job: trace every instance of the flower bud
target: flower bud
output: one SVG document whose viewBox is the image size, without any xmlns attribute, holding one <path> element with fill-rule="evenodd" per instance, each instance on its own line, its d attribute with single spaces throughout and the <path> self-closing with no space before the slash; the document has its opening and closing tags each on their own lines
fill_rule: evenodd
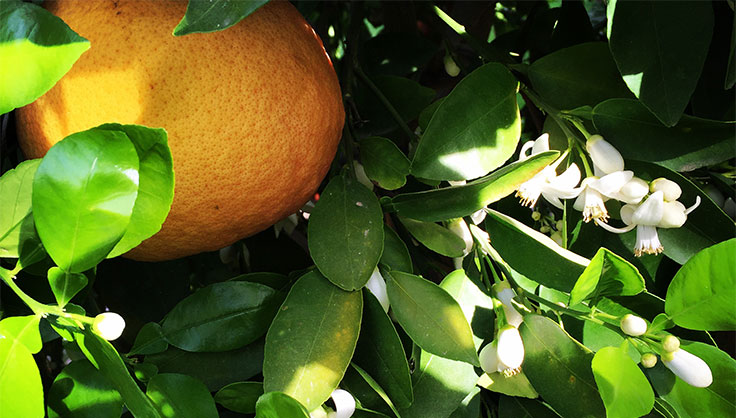
<svg viewBox="0 0 736 418">
<path fill-rule="evenodd" d="M 677 376 L 691 386 L 703 388 L 710 386 L 713 380 L 712 373 L 708 365 L 700 358 L 682 349 L 679 349 L 673 352 L 667 352 L 662 354 L 662 358 L 663 364 Z"/>
<path fill-rule="evenodd" d="M 378 300 L 382 307 L 385 312 L 388 312 L 389 308 L 389 301 L 387 293 L 387 288 L 385 280 L 379 270 L 377 266 L 372 273 L 368 281 L 365 286 Z"/>
<path fill-rule="evenodd" d="M 354 168 L 356 177 L 359 183 L 363 184 L 367 188 L 373 191 L 374 185 L 367 175 L 363 166 L 358 161 L 354 160 L 353 163 Z"/>
<path fill-rule="evenodd" d="M 524 346 L 518 329 L 510 325 L 506 326 L 507 327 L 502 328 L 498 335 L 498 346 L 497 353 L 500 371 L 504 371 L 518 369 L 521 365 L 524 359 Z"/>
<path fill-rule="evenodd" d="M 550 237 L 557 245 L 562 246 L 563 242 L 562 236 L 560 232 L 559 231 L 555 231 Z"/>
<path fill-rule="evenodd" d="M 465 244 L 465 248 L 462 254 L 467 255 L 472 250 L 473 244 L 473 238 L 471 233 L 466 223 L 462 218 L 458 218 L 451 221 L 447 224 L 448 229 L 454 233 L 461 238 L 462 238 Z"/>
<path fill-rule="evenodd" d="M 549 226 L 545 225 L 544 225 L 540 227 L 540 232 L 546 234 L 550 232 L 551 232 L 551 228 Z"/>
<path fill-rule="evenodd" d="M 348 392 L 342 389 L 337 389 L 332 392 L 331 397 L 335 406 L 335 411 L 328 413 L 328 418 L 350 418 L 354 414 L 356 407 L 356 402 L 353 396 Z"/>
<path fill-rule="evenodd" d="M 459 67 L 450 55 L 446 55 L 444 59 L 444 66 L 446 73 L 452 77 L 455 77 L 460 74 L 461 70 Z"/>
<path fill-rule="evenodd" d="M 119 314 L 111 312 L 105 312 L 96 316 L 92 325 L 92 331 L 104 339 L 111 341 L 120 337 L 125 327 L 125 321 Z"/>
<path fill-rule="evenodd" d="M 657 226 L 661 228 L 678 228 L 682 226 L 687 219 L 687 215 L 685 214 L 686 208 L 680 201 L 670 201 L 672 202 L 665 201 L 663 208 L 663 215 L 661 221 Z"/>
<path fill-rule="evenodd" d="M 622 319 L 620 325 L 621 328 L 624 333 L 631 336 L 639 336 L 645 334 L 647 330 L 647 324 L 645 320 L 640 317 L 630 314 L 626 314 Z"/>
<path fill-rule="evenodd" d="M 508 282 L 504 281 L 493 285 L 493 291 L 499 301 L 501 301 L 507 323 L 514 327 L 518 327 L 523 321 L 523 317 L 515 308 L 512 303 L 512 300 L 516 295 L 515 291 L 509 287 Z"/>
<path fill-rule="evenodd" d="M 483 222 L 486 217 L 486 213 L 485 209 L 481 209 L 470 215 L 473 224 L 478 225 Z"/>
<path fill-rule="evenodd" d="M 672 335 L 668 335 L 663 339 L 662 344 L 663 349 L 667 351 L 668 352 L 673 352 L 678 350 L 680 346 L 680 340 L 676 337 Z"/>
<path fill-rule="evenodd" d="M 651 353 L 646 353 L 641 356 L 641 365 L 645 368 L 652 368 L 656 365 L 657 361 L 657 357 L 655 354 Z"/>
<path fill-rule="evenodd" d="M 665 178 L 657 178 L 651 182 L 650 186 L 650 190 L 652 193 L 660 191 L 663 192 L 665 201 L 674 201 L 678 199 L 681 195 L 682 191 L 679 185 L 673 181 Z"/>
<path fill-rule="evenodd" d="M 586 141 L 586 148 L 596 168 L 606 174 L 609 174 L 618 171 L 622 171 L 624 168 L 624 162 L 622 157 L 616 148 L 599 135 L 593 135 Z"/>
<path fill-rule="evenodd" d="M 497 341 L 494 341 L 487 345 L 481 350 L 479 354 L 479 358 L 482 370 L 486 373 L 489 374 L 497 372 L 499 368 L 499 365 L 497 349 Z"/>
<path fill-rule="evenodd" d="M 541 213 L 537 211 L 533 211 L 535 212 L 532 212 L 531 217 L 534 221 L 539 221 L 541 218 Z"/>
</svg>

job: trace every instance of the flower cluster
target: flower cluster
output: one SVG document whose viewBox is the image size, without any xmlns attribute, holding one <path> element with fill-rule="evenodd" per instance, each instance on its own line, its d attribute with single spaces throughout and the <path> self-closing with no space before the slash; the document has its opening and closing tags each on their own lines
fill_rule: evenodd
<svg viewBox="0 0 736 418">
<path fill-rule="evenodd" d="M 493 291 L 495 295 L 494 303 L 500 306 L 501 315 L 497 314 L 497 320 L 499 324 L 497 337 L 480 351 L 479 356 L 481 367 L 488 374 L 500 372 L 507 376 L 511 376 L 518 373 L 523 362 L 525 353 L 524 345 L 517 327 L 523 322 L 523 317 L 513 306 L 511 301 L 516 295 L 507 282 L 502 282 L 493 286 Z"/>
<path fill-rule="evenodd" d="M 580 171 L 573 162 L 561 175 L 556 175 L 556 170 L 565 157 L 566 153 L 518 188 L 516 195 L 521 198 L 521 205 L 534 207 L 540 195 L 553 205 L 562 209 L 561 199 L 577 198 L 572 206 L 582 213 L 584 222 L 592 222 L 612 233 L 624 233 L 637 228 L 637 237 L 634 252 L 637 257 L 643 254 L 658 254 L 664 251 L 658 237 L 657 228 L 677 228 L 682 226 L 687 219 L 687 215 L 700 204 L 699 195 L 694 205 L 687 209 L 678 199 L 682 192 L 678 184 L 665 178 L 659 178 L 649 183 L 635 176 L 633 172 L 625 169 L 623 159 L 620 153 L 600 135 L 593 135 L 586 141 L 586 149 L 593 163 L 594 175 L 585 178 L 580 184 Z M 527 153 L 530 149 L 532 155 L 549 150 L 549 136 L 545 134 L 534 141 L 529 141 L 523 145 L 519 156 L 520 161 L 528 158 Z M 621 219 L 626 225 L 623 229 L 607 225 L 610 217 L 605 203 L 610 200 L 616 200 L 623 203 L 620 213 Z"/>
</svg>

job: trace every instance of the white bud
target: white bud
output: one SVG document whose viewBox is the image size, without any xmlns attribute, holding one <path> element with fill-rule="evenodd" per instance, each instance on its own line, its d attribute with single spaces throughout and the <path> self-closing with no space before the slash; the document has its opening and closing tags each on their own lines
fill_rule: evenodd
<svg viewBox="0 0 736 418">
<path fill-rule="evenodd" d="M 624 168 L 624 162 L 622 157 L 616 148 L 599 135 L 593 135 L 586 141 L 586 148 L 596 168 L 600 169 L 603 173 L 608 174 L 618 171 L 622 171 Z"/>
<path fill-rule="evenodd" d="M 563 242 L 562 236 L 560 232 L 559 231 L 555 231 L 550 237 L 557 245 L 562 246 Z"/>
<path fill-rule="evenodd" d="M 444 66 L 446 73 L 452 77 L 455 77 L 460 74 L 461 70 L 459 67 L 450 55 L 446 55 L 444 59 Z"/>
<path fill-rule="evenodd" d="M 680 201 L 670 201 L 672 202 L 665 201 L 664 203 L 662 220 L 660 222 L 657 226 L 661 228 L 678 228 L 682 226 L 687 219 L 687 215 L 685 214 L 686 208 Z"/>
<path fill-rule="evenodd" d="M 462 218 L 458 218 L 451 221 L 447 224 L 448 229 L 454 233 L 461 238 L 462 238 L 465 244 L 465 248 L 463 254 L 466 255 L 472 250 L 473 242 L 473 238 L 471 233 L 466 223 Z"/>
<path fill-rule="evenodd" d="M 387 293 L 387 286 L 385 280 L 380 273 L 380 272 L 377 266 L 373 271 L 368 281 L 365 286 L 378 300 L 382 307 L 385 312 L 388 312 L 389 308 L 389 301 Z"/>
<path fill-rule="evenodd" d="M 350 418 L 354 414 L 356 407 L 356 402 L 353 396 L 348 392 L 342 389 L 337 389 L 332 392 L 331 397 L 335 405 L 335 409 L 334 418 Z"/>
<path fill-rule="evenodd" d="M 645 320 L 640 317 L 630 314 L 626 314 L 622 319 L 620 325 L 621 328 L 624 333 L 631 336 L 639 336 L 645 334 L 647 330 L 647 324 Z"/>
<path fill-rule="evenodd" d="M 482 349 L 479 354 L 479 358 L 482 370 L 488 374 L 494 373 L 498 371 L 499 365 L 497 349 L 497 341 L 493 341 Z"/>
<path fill-rule="evenodd" d="M 663 195 L 665 201 L 674 201 L 678 199 L 681 195 L 682 191 L 679 185 L 673 181 L 665 178 L 659 178 L 652 181 L 650 185 L 650 191 L 654 193 L 654 192 L 662 191 Z"/>
<path fill-rule="evenodd" d="M 508 282 L 504 281 L 493 285 L 493 292 L 495 293 L 496 297 L 502 304 L 507 323 L 514 327 L 518 327 L 523 321 L 523 317 L 512 304 L 512 300 L 516 295 L 515 291 L 509 287 Z"/>
<path fill-rule="evenodd" d="M 371 190 L 373 190 L 374 186 L 372 182 L 368 177 L 366 173 L 364 168 L 358 161 L 354 160 L 353 163 L 357 180 L 366 187 Z"/>
<path fill-rule="evenodd" d="M 702 388 L 710 386 L 713 380 L 712 373 L 708 365 L 700 358 L 682 349 L 679 349 L 673 352 L 669 352 L 662 354 L 662 359 L 665 366 L 681 379 L 692 386 Z"/>
<path fill-rule="evenodd" d="M 120 337 L 125 327 L 125 321 L 119 314 L 112 312 L 105 312 L 96 316 L 92 325 L 92 331 L 104 339 L 111 341 Z"/>
<path fill-rule="evenodd" d="M 667 335 L 663 340 L 662 345 L 663 349 L 668 352 L 672 352 L 677 351 L 680 347 L 680 340 L 676 337 L 672 335 Z"/>
<path fill-rule="evenodd" d="M 499 371 L 513 370 L 519 368 L 523 362 L 525 353 L 522 339 L 517 328 L 509 325 L 501 329 L 498 335 L 498 346 L 497 353 L 499 364 Z"/>
<path fill-rule="evenodd" d="M 533 211 L 531 215 L 531 218 L 535 221 L 539 221 L 541 218 L 541 213 L 537 211 Z"/>
<path fill-rule="evenodd" d="M 641 356 L 641 363 L 644 368 L 652 368 L 656 365 L 657 361 L 657 357 L 655 354 L 651 353 L 646 353 Z"/>
</svg>

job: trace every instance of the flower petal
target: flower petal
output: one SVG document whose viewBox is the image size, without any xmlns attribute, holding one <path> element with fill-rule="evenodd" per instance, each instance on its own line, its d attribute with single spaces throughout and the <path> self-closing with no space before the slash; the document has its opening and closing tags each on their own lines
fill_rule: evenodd
<svg viewBox="0 0 736 418">
<path fill-rule="evenodd" d="M 550 150 L 549 143 L 549 133 L 544 133 L 534 141 L 532 149 L 532 156 Z"/>
<path fill-rule="evenodd" d="M 655 226 L 660 223 L 663 215 L 664 205 L 663 193 L 661 191 L 657 191 L 648 197 L 647 200 L 640 204 L 632 216 L 632 223 L 639 225 L 644 225 Z"/>
<path fill-rule="evenodd" d="M 618 171 L 623 171 L 624 167 L 624 162 L 622 157 L 615 147 L 605 140 L 599 135 L 593 135 L 586 141 L 586 148 L 595 166 L 600 169 L 603 173 L 609 174 Z"/>
<path fill-rule="evenodd" d="M 710 386 L 713 380 L 712 373 L 708 365 L 700 358 L 682 349 L 678 349 L 669 356 L 663 356 L 663 364 L 681 379 L 692 386 L 703 388 Z M 668 359 L 665 357 L 672 357 Z"/>
<path fill-rule="evenodd" d="M 607 197 L 614 197 L 633 177 L 633 171 L 628 170 L 626 171 L 619 171 L 608 174 L 594 182 L 589 186 Z"/>
</svg>

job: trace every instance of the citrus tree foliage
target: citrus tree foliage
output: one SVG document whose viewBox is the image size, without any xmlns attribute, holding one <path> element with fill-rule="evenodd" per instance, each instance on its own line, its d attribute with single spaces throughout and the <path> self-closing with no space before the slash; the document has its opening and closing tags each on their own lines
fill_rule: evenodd
<svg viewBox="0 0 736 418">
<path fill-rule="evenodd" d="M 736 311 L 735 167 L 734 28 L 733 2 L 559 1 L 515 2 L 294 2 L 323 40 L 340 79 L 347 116 L 341 146 L 317 195 L 301 210 L 267 230 L 215 252 L 162 263 L 141 263 L 117 257 L 159 231 L 172 202 L 174 179 L 166 132 L 156 127 L 108 124 L 65 137 L 40 160 L 24 161 L 17 145 L 12 112 L 2 115 L 0 152 L 0 417 L 315 417 L 336 416 L 416 418 L 541 417 L 724 417 L 736 415 L 736 363 L 733 351 Z M 0 111 L 9 111 L 37 99 L 62 76 L 90 43 L 33 2 L 1 1 L 0 10 Z M 238 24 L 265 1 L 192 2 L 171 36 L 202 36 Z"/>
</svg>

